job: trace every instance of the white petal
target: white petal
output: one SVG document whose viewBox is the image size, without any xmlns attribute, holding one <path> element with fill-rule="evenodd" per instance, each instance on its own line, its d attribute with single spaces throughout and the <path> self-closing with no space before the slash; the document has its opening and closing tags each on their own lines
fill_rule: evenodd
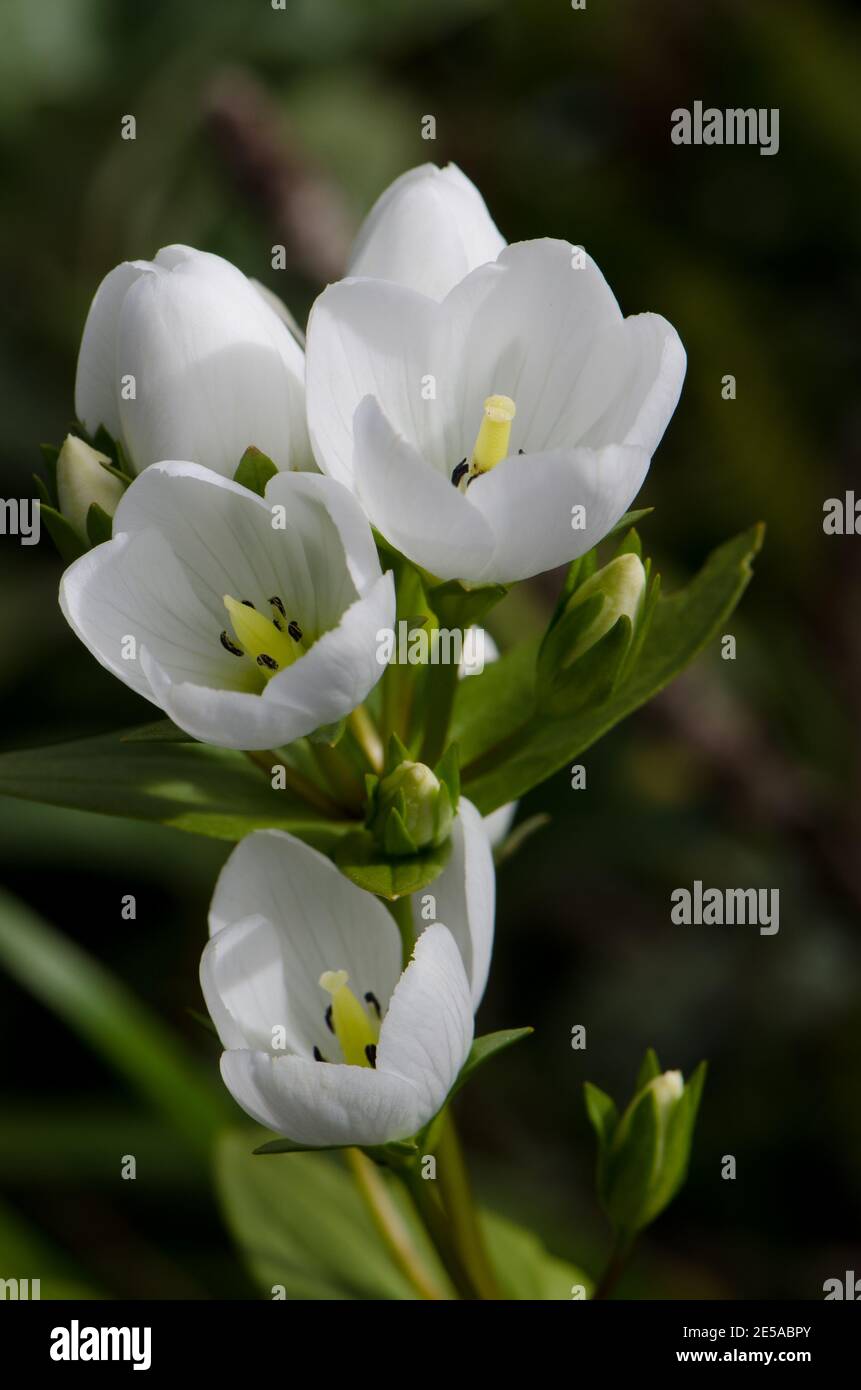
<svg viewBox="0 0 861 1390">
<path fill-rule="evenodd" d="M 206 1005 L 224 1048 L 272 1051 L 276 1040 L 275 1029 L 283 1029 L 288 1051 L 302 1052 L 307 1051 L 307 1040 L 292 1014 L 287 986 L 281 935 L 277 927 L 263 917 L 250 915 L 246 920 L 235 922 L 208 941 L 201 958 L 200 981 Z M 319 1047 L 327 1030 L 318 1010 L 314 1040 Z"/>
<path fill-rule="evenodd" d="M 442 474 L 427 466 L 416 450 L 395 432 L 373 397 L 366 397 L 355 413 L 355 475 L 359 497 L 374 525 L 390 543 L 415 562 L 440 578 L 478 579 L 493 559 L 494 536 L 481 511 Z"/>
<path fill-rule="evenodd" d="M 507 837 L 515 818 L 519 803 L 515 801 L 499 807 L 494 811 L 483 817 L 483 824 L 485 832 L 492 848 L 495 849 L 503 843 Z"/>
<path fill-rule="evenodd" d="M 317 475 L 302 474 L 297 477 L 279 472 L 267 485 L 265 499 L 268 506 L 284 505 L 289 520 L 296 496 L 310 497 L 324 507 L 337 528 L 343 547 L 347 565 L 357 591 L 361 592 L 378 579 L 381 572 L 378 554 L 365 512 L 348 489 L 333 479 Z"/>
<path fill-rule="evenodd" d="M 369 276 L 397 282 L 436 299 L 443 299 L 450 289 L 478 265 L 494 260 L 505 245 L 476 186 L 453 164 L 441 169 L 430 163 L 401 174 L 379 198 L 361 226 L 353 247 L 348 273 L 352 276 Z"/>
<path fill-rule="evenodd" d="M 92 435 L 102 424 L 115 439 L 121 434 L 116 363 L 117 324 L 122 303 L 129 288 L 146 271 L 140 263 L 124 262 L 113 269 L 101 282 L 92 301 L 85 324 L 78 358 L 75 391 L 75 408 L 77 416 Z"/>
<path fill-rule="evenodd" d="M 169 462 L 156 464 L 139 477 L 120 502 L 114 521 L 114 532 L 158 529 L 179 556 L 201 601 L 211 612 L 216 637 L 225 624 L 224 594 L 252 602 L 261 612 L 268 613 L 270 596 L 280 595 L 290 616 L 298 619 L 304 631 L 319 632 L 333 626 L 358 593 L 350 574 L 337 526 L 322 501 L 296 477 L 283 485 L 292 500 L 287 506 L 286 529 L 275 528 L 270 503 L 229 479 L 193 463 Z"/>
<path fill-rule="evenodd" d="M 261 1124 L 304 1145 L 319 1146 L 377 1145 L 411 1136 L 430 1116 L 424 1114 L 418 1090 L 400 1077 L 369 1068 L 316 1062 L 293 1056 L 277 1057 L 254 1051 L 226 1051 L 221 1058 L 221 1072 L 227 1088 L 245 1111 Z"/>
<path fill-rule="evenodd" d="M 222 940 L 236 942 L 235 955 L 240 958 L 248 918 L 266 922 L 279 948 L 284 984 L 283 1015 L 275 1020 L 289 1023 L 295 1046 L 310 1055 L 315 1044 L 328 1056 L 335 1046 L 323 1019 L 329 999 L 318 983 L 322 971 L 345 969 L 358 998 L 372 991 L 384 1010 L 401 974 L 400 936 L 392 918 L 381 902 L 349 881 L 327 858 L 289 834 L 273 830 L 251 833 L 235 847 L 219 876 L 210 910 L 211 945 Z M 231 1006 L 243 1040 L 221 1034 L 224 1045 L 268 1048 L 256 1026 L 253 998 Z"/>
<path fill-rule="evenodd" d="M 442 923 L 428 927 L 418 939 L 413 958 L 396 987 L 381 1028 L 376 1059 L 376 1074 L 382 1076 L 394 1075 L 411 1083 L 419 1094 L 419 1123 L 424 1123 L 435 1115 L 444 1102 L 470 1050 L 474 1032 L 472 1004 L 469 985 L 459 949 L 450 931 Z"/>
<path fill-rule="evenodd" d="M 571 394 L 567 413 L 576 423 L 580 443 L 595 449 L 616 442 L 635 446 L 654 453 L 678 401 L 685 373 L 686 355 L 676 330 L 658 314 L 640 314 L 626 318 L 598 335 Z M 549 444 L 561 447 L 572 434 L 562 416 Z"/>
<path fill-rule="evenodd" d="M 474 481 L 468 491 L 496 536 L 493 555 L 479 577 L 482 582 L 509 583 L 532 576 L 573 560 L 597 544 L 623 514 L 639 491 L 649 467 L 650 453 L 633 447 L 612 446 L 598 450 L 582 448 L 510 457 Z M 573 529 L 572 507 L 585 507 L 585 528 Z"/>
<path fill-rule="evenodd" d="M 491 846 L 484 822 L 473 804 L 464 797 L 460 798 L 458 815 L 452 828 L 450 856 L 442 873 L 432 884 L 430 890 L 435 900 L 436 920 L 446 925 L 457 943 L 470 985 L 473 1008 L 477 1009 L 483 995 L 489 971 L 493 943 L 495 910 L 495 875 Z M 420 894 L 412 898 L 414 928 L 418 934 L 426 925 L 421 915 Z"/>
<path fill-rule="evenodd" d="M 119 316 L 115 365 L 116 384 L 126 374 L 135 378 L 135 399 L 120 399 L 120 415 L 125 439 L 138 471 L 163 458 L 190 458 L 231 477 L 245 449 L 253 443 L 283 468 L 291 465 L 291 413 L 295 413 L 295 384 L 298 348 L 285 326 L 236 268 L 221 259 L 180 248 L 166 248 L 125 293 Z"/>
<path fill-rule="evenodd" d="M 368 694 L 386 669 L 377 661 L 377 632 L 394 626 L 395 600 L 392 572 L 382 575 L 366 596 L 349 607 L 337 627 L 323 635 L 303 657 L 271 679 L 261 695 L 174 681 L 170 673 L 144 648 L 140 660 L 157 702 L 179 726 L 200 740 L 224 747 L 249 750 L 285 745 L 349 714 Z"/>
<path fill-rule="evenodd" d="M 133 535 L 122 534 L 88 552 L 67 569 L 60 584 L 60 607 L 72 628 L 101 664 L 146 698 L 161 703 L 148 680 L 145 653 L 171 669 L 175 678 L 238 689 L 247 678 L 242 664 L 223 649 L 218 639 L 219 628 L 188 582 L 187 573 L 160 532 L 149 530 Z"/>
</svg>

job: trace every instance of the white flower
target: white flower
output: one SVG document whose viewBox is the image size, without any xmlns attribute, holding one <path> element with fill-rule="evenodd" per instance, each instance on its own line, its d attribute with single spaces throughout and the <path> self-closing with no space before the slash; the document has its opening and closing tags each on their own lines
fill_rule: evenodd
<svg viewBox="0 0 861 1390">
<path fill-rule="evenodd" d="M 418 940 L 411 963 L 402 971 L 400 937 L 392 917 L 378 899 L 349 882 L 326 857 L 286 833 L 272 830 L 248 835 L 231 854 L 216 886 L 210 916 L 210 937 L 201 962 L 202 991 L 223 1045 L 222 1076 L 235 1101 L 258 1122 L 300 1144 L 312 1146 L 378 1145 L 412 1136 L 440 1110 L 468 1054 L 473 1039 L 473 1005 L 470 986 L 471 961 L 485 975 L 492 934 L 492 895 L 452 891 L 446 906 L 461 916 L 426 926 Z"/>
<path fill-rule="evenodd" d="M 564 242 L 546 239 L 509 245 L 496 260 L 470 272 L 440 303 L 398 284 L 356 277 L 331 286 L 318 299 L 311 314 L 307 348 L 308 424 L 319 467 L 355 491 L 375 526 L 392 545 L 435 576 L 474 584 L 514 582 L 567 562 L 589 550 L 608 532 L 636 496 L 681 391 L 685 353 L 673 326 L 653 313 L 624 318 L 595 262 Z"/>
<path fill-rule="evenodd" d="M 392 574 L 382 575 L 370 530 L 358 504 L 341 486 L 314 474 L 279 473 L 270 480 L 264 498 L 194 463 L 168 462 L 149 467 L 124 494 L 114 518 L 114 537 L 76 561 L 63 576 L 59 600 L 68 622 L 98 660 L 197 739 L 231 748 L 262 749 L 282 745 L 349 714 L 366 696 L 383 670 L 376 659 L 376 632 L 394 623 L 395 604 Z"/>
<path fill-rule="evenodd" d="M 135 472 L 166 459 L 189 458 L 231 478 L 247 446 L 255 445 L 280 468 L 302 468 L 310 464 L 305 417 L 303 352 L 271 304 L 272 295 L 260 291 L 236 267 L 220 257 L 179 245 L 160 249 L 154 261 L 122 262 L 102 280 L 89 310 L 79 353 L 75 394 L 76 413 L 92 435 L 101 424 L 123 445 Z"/>
<path fill-rule="evenodd" d="M 351 253 L 348 274 L 393 281 L 440 300 L 475 267 L 494 260 L 506 244 L 492 220 L 480 192 L 455 164 L 441 169 L 429 163 L 404 173 L 389 186 L 376 202 L 358 232 Z"/>
</svg>

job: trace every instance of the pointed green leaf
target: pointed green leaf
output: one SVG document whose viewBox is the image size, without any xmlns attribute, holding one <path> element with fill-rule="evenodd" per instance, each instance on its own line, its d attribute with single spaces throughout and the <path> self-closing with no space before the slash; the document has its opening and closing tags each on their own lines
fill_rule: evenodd
<svg viewBox="0 0 861 1390">
<path fill-rule="evenodd" d="M 344 874 L 360 887 L 392 901 L 405 895 L 420 891 L 440 875 L 450 854 L 451 844 L 450 840 L 438 848 L 409 856 L 388 859 L 382 852 L 370 832 L 360 831 L 342 836 L 334 852 L 335 862 Z"/>
<path fill-rule="evenodd" d="M 54 508 L 40 501 L 40 514 L 42 522 L 46 527 L 63 561 L 68 565 L 85 553 L 85 546 L 67 520 Z"/>
<path fill-rule="evenodd" d="M 530 1035 L 535 1031 L 531 1026 L 517 1029 L 502 1030 L 474 1039 L 470 1052 L 450 1093 L 449 1100 L 471 1079 L 475 1072 L 489 1060 Z"/>
<path fill-rule="evenodd" d="M 89 540 L 92 547 L 112 539 L 112 519 L 99 504 L 93 502 L 88 509 L 86 519 L 86 527 Z"/>
</svg>

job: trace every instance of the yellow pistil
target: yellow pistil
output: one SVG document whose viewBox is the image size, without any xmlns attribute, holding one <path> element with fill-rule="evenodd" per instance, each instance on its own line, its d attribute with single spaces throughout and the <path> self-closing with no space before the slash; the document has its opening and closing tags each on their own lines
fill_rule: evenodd
<svg viewBox="0 0 861 1390">
<path fill-rule="evenodd" d="M 225 595 L 223 601 L 231 622 L 236 639 L 243 652 L 254 660 L 266 680 L 294 662 L 307 648 L 305 637 L 295 620 L 288 620 L 286 614 L 273 604 L 274 618 L 260 613 L 252 606 Z"/>
<path fill-rule="evenodd" d="M 375 1064 L 376 1046 L 379 1034 L 379 1021 L 372 1017 L 348 986 L 348 975 L 345 970 L 322 972 L 318 983 L 331 997 L 330 1025 L 339 1043 L 346 1063 L 370 1068 Z"/>
<path fill-rule="evenodd" d="M 486 473 L 508 456 L 511 427 L 516 411 L 515 401 L 505 395 L 491 395 L 484 401 L 484 413 L 470 463 L 470 474 L 475 475 Z"/>
</svg>

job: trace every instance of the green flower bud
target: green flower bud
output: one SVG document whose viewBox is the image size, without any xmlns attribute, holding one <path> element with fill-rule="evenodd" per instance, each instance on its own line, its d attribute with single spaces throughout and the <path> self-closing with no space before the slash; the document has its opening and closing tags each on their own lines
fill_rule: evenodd
<svg viewBox="0 0 861 1390">
<path fill-rule="evenodd" d="M 587 1083 L 586 1106 L 599 1140 L 598 1184 L 599 1198 L 622 1243 L 632 1240 L 638 1231 L 652 1222 L 674 1197 L 684 1181 L 687 1171 L 696 1117 L 705 1073 L 705 1064 L 700 1065 L 686 1084 L 680 1071 L 660 1072 L 656 1055 L 650 1050 L 646 1056 L 633 1098 L 620 1118 L 610 1097 Z"/>
<path fill-rule="evenodd" d="M 375 792 L 370 827 L 382 848 L 391 854 L 408 854 L 440 846 L 448 837 L 454 817 L 454 809 L 448 786 L 425 764 L 405 759 L 381 780 Z"/>
<path fill-rule="evenodd" d="M 585 629 L 579 633 L 574 644 L 565 661 L 566 667 L 574 662 L 606 635 L 621 617 L 627 617 L 634 629 L 646 586 L 646 573 L 640 558 L 634 553 L 625 553 L 618 556 L 584 582 L 573 594 L 566 607 L 566 614 L 571 614 L 588 601 L 600 596 L 604 601 Z"/>
<path fill-rule="evenodd" d="M 108 517 L 112 517 L 125 489 L 123 483 L 109 471 L 111 458 L 94 449 L 79 438 L 71 434 L 66 437 L 58 455 L 56 476 L 59 510 L 82 541 L 89 546 L 90 540 L 87 529 L 87 517 L 90 506 L 94 503 L 104 511 Z"/>
</svg>

